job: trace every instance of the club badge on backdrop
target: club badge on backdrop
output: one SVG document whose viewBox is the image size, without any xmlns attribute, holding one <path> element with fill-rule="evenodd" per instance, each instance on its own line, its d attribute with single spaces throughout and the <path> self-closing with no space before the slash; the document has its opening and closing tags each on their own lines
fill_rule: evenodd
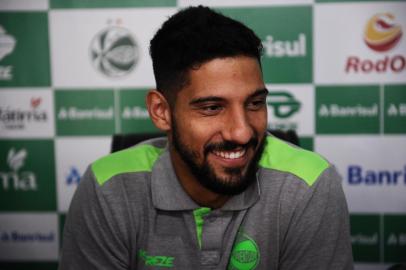
<svg viewBox="0 0 406 270">
<path fill-rule="evenodd" d="M 133 70 L 137 63 L 140 57 L 137 43 L 131 32 L 127 28 L 116 26 L 109 26 L 98 33 L 93 39 L 90 46 L 90 57 L 94 67 L 105 76 L 113 78 L 125 76 Z"/>
</svg>

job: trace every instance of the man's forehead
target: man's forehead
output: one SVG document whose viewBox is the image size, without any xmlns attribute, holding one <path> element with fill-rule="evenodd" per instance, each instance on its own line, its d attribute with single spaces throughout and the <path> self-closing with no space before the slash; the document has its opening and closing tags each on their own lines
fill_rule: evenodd
<svg viewBox="0 0 406 270">
<path fill-rule="evenodd" d="M 187 77 L 188 82 L 182 89 L 180 94 L 189 99 L 204 98 L 202 97 L 213 96 L 226 98 L 229 97 L 242 96 L 247 97 L 254 94 L 259 90 L 266 89 L 262 77 L 262 73 L 258 62 L 255 58 L 243 56 L 235 57 L 217 58 L 203 64 L 196 68 L 189 70 Z"/>
</svg>

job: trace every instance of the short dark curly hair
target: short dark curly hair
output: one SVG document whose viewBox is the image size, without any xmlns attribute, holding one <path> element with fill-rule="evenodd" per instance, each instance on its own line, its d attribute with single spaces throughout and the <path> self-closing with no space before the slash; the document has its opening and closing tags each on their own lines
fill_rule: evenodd
<svg viewBox="0 0 406 270">
<path fill-rule="evenodd" d="M 263 48 L 261 41 L 254 32 L 242 23 L 218 13 L 207 7 L 200 6 L 196 7 L 190 7 L 180 11 L 168 19 L 157 32 L 150 43 L 150 53 L 152 60 L 157 89 L 172 103 L 177 92 L 185 86 L 188 82 L 188 71 L 193 68 L 197 68 L 202 64 L 213 59 L 218 58 L 230 57 L 242 55 L 252 57 L 257 59 L 259 63 Z"/>
</svg>

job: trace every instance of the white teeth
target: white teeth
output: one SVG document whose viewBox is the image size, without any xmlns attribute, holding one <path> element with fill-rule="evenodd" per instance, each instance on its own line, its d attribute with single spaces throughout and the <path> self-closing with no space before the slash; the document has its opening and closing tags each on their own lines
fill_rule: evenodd
<svg viewBox="0 0 406 270">
<path fill-rule="evenodd" d="M 230 152 L 218 151 L 213 151 L 214 154 L 223 158 L 230 159 L 236 159 L 241 157 L 245 154 L 245 150 L 241 150 L 239 151 Z"/>
</svg>

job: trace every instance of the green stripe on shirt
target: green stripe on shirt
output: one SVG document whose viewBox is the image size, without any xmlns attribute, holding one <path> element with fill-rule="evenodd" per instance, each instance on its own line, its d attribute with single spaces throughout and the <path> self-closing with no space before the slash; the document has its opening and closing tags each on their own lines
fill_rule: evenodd
<svg viewBox="0 0 406 270">
<path fill-rule="evenodd" d="M 305 181 L 310 187 L 314 183 L 323 171 L 330 166 L 328 162 L 319 155 L 313 152 L 309 151 L 290 145 L 283 141 L 272 136 L 267 136 L 265 147 L 261 158 L 259 162 L 260 167 L 291 173 Z"/>
<path fill-rule="evenodd" d="M 119 174 L 131 172 L 142 172 L 140 171 L 151 172 L 153 165 L 163 151 L 164 149 L 155 147 L 151 145 L 144 144 L 113 153 L 98 160 L 94 162 L 91 166 L 94 174 L 99 185 L 102 185 L 112 177 Z"/>
<path fill-rule="evenodd" d="M 196 226 L 196 230 L 199 247 L 201 249 L 202 234 L 203 230 L 204 219 L 203 219 L 205 215 L 209 214 L 211 211 L 211 209 L 206 207 L 200 207 L 202 208 L 198 208 L 193 211 L 193 214 Z"/>
</svg>

